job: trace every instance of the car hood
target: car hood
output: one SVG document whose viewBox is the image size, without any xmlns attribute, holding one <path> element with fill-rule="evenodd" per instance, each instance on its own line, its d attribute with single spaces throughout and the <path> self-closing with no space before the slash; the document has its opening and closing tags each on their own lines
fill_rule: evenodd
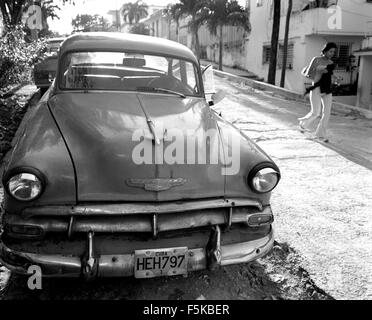
<svg viewBox="0 0 372 320">
<path fill-rule="evenodd" d="M 152 201 L 157 200 L 166 201 L 171 200 L 216 197 L 224 196 L 224 177 L 221 173 L 221 164 L 196 164 L 192 158 L 195 153 L 204 155 L 208 160 L 210 155 L 218 153 L 214 143 L 210 143 L 210 148 L 198 144 L 195 149 L 187 151 L 189 144 L 184 144 L 184 152 L 177 150 L 177 163 L 171 163 L 173 133 L 191 138 L 209 132 L 211 141 L 216 141 L 220 139 L 217 126 L 204 99 L 188 97 L 184 99 L 175 95 L 170 95 L 132 92 L 67 92 L 58 94 L 50 98 L 49 103 L 50 109 L 61 131 L 72 158 L 76 173 L 77 193 L 78 201 Z M 159 140 L 159 144 L 155 143 L 155 137 Z M 154 125 L 154 131 L 149 127 Z"/>
</svg>

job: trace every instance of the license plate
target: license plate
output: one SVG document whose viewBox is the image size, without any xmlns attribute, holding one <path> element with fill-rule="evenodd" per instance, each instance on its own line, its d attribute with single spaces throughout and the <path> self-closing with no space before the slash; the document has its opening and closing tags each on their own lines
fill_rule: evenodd
<svg viewBox="0 0 372 320">
<path fill-rule="evenodd" d="M 187 247 L 178 247 L 176 248 L 157 249 L 139 250 L 135 250 L 135 274 L 134 272 L 135 278 L 148 278 L 164 276 L 181 275 L 187 275 L 188 249 Z"/>
</svg>

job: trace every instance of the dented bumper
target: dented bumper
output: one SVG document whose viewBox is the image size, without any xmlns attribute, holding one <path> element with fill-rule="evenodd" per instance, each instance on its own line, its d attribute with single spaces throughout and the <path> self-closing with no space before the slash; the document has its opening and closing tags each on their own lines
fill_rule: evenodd
<svg viewBox="0 0 372 320">
<path fill-rule="evenodd" d="M 85 256 L 42 254 L 22 252 L 12 249 L 5 245 L 4 242 L 0 242 L 0 262 L 15 273 L 26 274 L 30 265 L 37 265 L 41 267 L 43 276 L 48 277 L 83 277 L 87 278 L 106 277 L 125 277 L 134 275 L 135 259 L 134 252 L 129 254 L 110 254 L 94 255 L 94 237 L 91 233 L 87 240 L 87 248 Z M 274 243 L 273 230 L 270 226 L 270 232 L 265 236 L 251 241 L 225 244 L 221 244 L 221 233 L 219 227 L 213 229 L 208 242 L 205 247 L 196 248 L 187 250 L 188 259 L 187 268 L 187 272 L 195 271 L 209 268 L 210 269 L 220 266 L 249 262 L 259 258 L 267 254 L 271 249 Z"/>
</svg>

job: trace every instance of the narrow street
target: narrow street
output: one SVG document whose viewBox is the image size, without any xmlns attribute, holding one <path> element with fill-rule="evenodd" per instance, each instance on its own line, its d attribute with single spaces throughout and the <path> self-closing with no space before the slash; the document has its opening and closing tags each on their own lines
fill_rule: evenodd
<svg viewBox="0 0 372 320">
<path fill-rule="evenodd" d="M 268 153 L 280 167 L 282 174 L 282 180 L 273 194 L 272 203 L 276 218 L 275 224 L 277 242 L 287 242 L 301 256 L 303 265 L 317 285 L 336 299 L 372 299 L 372 222 L 371 218 L 372 206 L 372 171 L 372 127 L 371 120 L 359 118 L 351 114 L 347 115 L 333 111 L 330 123 L 330 143 L 322 144 L 309 139 L 308 135 L 301 134 L 297 128 L 297 118 L 307 113 L 309 109 L 303 104 L 252 92 L 249 88 L 244 88 L 217 78 L 219 88 L 227 90 L 229 94 L 216 109 L 228 120 L 234 123 Z"/>
<path fill-rule="evenodd" d="M 27 279 L 13 275 L 4 267 L 0 267 L 0 299 L 199 299 L 350 299 L 372 299 L 372 293 L 372 222 L 370 218 L 372 203 L 370 192 L 372 188 L 372 130 L 371 121 L 356 116 L 333 112 L 330 125 L 330 144 L 319 144 L 297 130 L 297 118 L 308 112 L 307 107 L 303 104 L 270 96 L 216 77 L 217 87 L 227 91 L 227 97 L 214 107 L 226 119 L 232 122 L 250 137 L 271 156 L 281 169 L 282 181 L 273 193 L 272 205 L 275 216 L 276 243 L 270 255 L 250 264 L 224 267 L 216 271 L 202 271 L 191 274 L 187 277 L 161 278 L 144 280 L 132 279 L 101 279 L 87 284 L 75 279 L 61 280 L 43 280 L 43 289 L 32 291 L 27 288 Z"/>
</svg>

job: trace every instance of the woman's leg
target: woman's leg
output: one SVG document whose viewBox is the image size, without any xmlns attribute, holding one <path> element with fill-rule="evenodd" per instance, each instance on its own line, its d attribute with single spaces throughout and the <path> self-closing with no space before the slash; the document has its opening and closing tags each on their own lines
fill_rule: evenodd
<svg viewBox="0 0 372 320">
<path fill-rule="evenodd" d="M 322 138 L 326 138 L 326 133 L 330 116 L 331 115 L 332 101 L 332 94 L 327 94 L 321 97 L 323 107 L 322 112 L 322 116 L 316 131 L 315 134 L 318 137 Z"/>
<path fill-rule="evenodd" d="M 310 128 L 315 120 L 320 117 L 321 113 L 321 106 L 322 104 L 321 99 L 320 88 L 318 87 L 316 88 L 310 92 L 310 96 L 311 110 L 307 115 L 301 118 L 299 118 L 300 124 L 303 128 L 308 129 Z"/>
</svg>

